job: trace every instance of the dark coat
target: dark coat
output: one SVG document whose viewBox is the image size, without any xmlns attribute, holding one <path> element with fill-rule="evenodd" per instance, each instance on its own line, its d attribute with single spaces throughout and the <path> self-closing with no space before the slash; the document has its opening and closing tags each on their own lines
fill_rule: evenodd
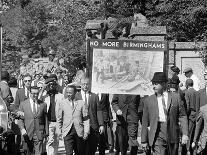
<svg viewBox="0 0 207 155">
<path fill-rule="evenodd" d="M 15 99 L 14 103 L 16 108 L 18 109 L 21 102 L 25 101 L 25 100 L 29 98 L 26 96 L 25 95 L 25 89 L 23 88 L 21 88 L 17 90 Z"/>
<path fill-rule="evenodd" d="M 179 135 L 180 133 L 179 128 L 180 128 L 178 123 L 180 119 L 180 121 L 182 126 L 182 132 L 184 135 L 188 135 L 188 128 L 186 112 L 182 102 L 178 94 L 174 93 L 168 93 L 168 104 L 167 111 L 168 109 L 167 118 L 167 141 L 170 143 L 178 143 L 179 141 Z M 155 139 L 155 133 L 156 133 L 159 120 L 158 102 L 157 99 L 156 95 L 151 95 L 145 100 L 143 112 L 142 122 L 141 141 L 143 143 L 149 143 L 150 146 L 153 146 Z"/>
<path fill-rule="evenodd" d="M 189 120 L 192 120 L 190 121 L 195 122 L 196 116 L 196 106 L 197 108 L 196 103 L 196 98 L 197 92 L 194 88 L 190 88 L 186 90 L 185 93 L 185 99 L 187 107 L 187 113 Z"/>
<path fill-rule="evenodd" d="M 120 116 L 117 115 L 116 120 L 117 118 L 117 124 L 123 124 L 127 122 L 136 123 L 138 123 L 138 108 L 140 101 L 140 96 L 136 95 L 126 95 L 116 94 L 113 96 L 112 103 L 112 107 L 116 114 L 118 110 L 121 110 L 123 114 L 124 115 Z"/>
<path fill-rule="evenodd" d="M 30 100 L 28 99 L 22 102 L 21 103 L 19 109 L 20 111 L 24 112 L 24 119 L 20 119 L 19 122 L 19 126 L 21 130 L 24 129 L 26 130 L 27 134 L 31 140 L 33 138 L 33 134 L 36 133 L 39 140 L 43 140 L 44 136 L 49 134 L 49 128 L 47 114 L 47 107 L 46 103 L 39 101 L 37 108 L 37 114 L 35 115 L 33 115 L 32 109 L 31 107 Z"/>
<path fill-rule="evenodd" d="M 207 104 L 207 99 L 206 88 L 204 88 L 200 90 L 197 92 L 196 103 L 197 108 L 196 106 L 196 108 L 197 112 L 201 109 L 199 108 Z"/>
<path fill-rule="evenodd" d="M 90 127 L 91 127 L 96 131 L 100 130 L 99 129 L 99 127 L 104 125 L 103 114 L 101 107 L 99 103 L 99 99 L 98 95 L 95 94 L 90 92 L 88 102 L 88 109 L 89 107 L 88 111 L 90 120 Z M 83 98 L 81 94 L 81 92 L 79 92 L 75 95 L 75 99 L 78 100 L 83 100 Z"/>
<path fill-rule="evenodd" d="M 101 94 L 101 98 L 99 102 L 99 104 L 103 112 L 103 116 L 104 122 L 107 122 L 111 120 L 112 119 L 113 119 L 110 105 L 109 98 L 109 94 Z"/>
</svg>

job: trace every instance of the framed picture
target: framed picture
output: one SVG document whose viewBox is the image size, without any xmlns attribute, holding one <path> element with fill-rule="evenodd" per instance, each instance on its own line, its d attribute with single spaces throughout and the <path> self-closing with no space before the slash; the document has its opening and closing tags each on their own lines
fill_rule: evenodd
<svg viewBox="0 0 207 155">
<path fill-rule="evenodd" d="M 167 43 L 163 41 L 147 41 L 125 40 L 89 40 L 87 45 L 88 47 L 88 56 L 87 54 L 89 69 L 88 74 L 90 78 L 91 82 L 91 91 L 97 93 L 122 94 L 132 94 L 149 95 L 153 93 L 152 87 L 151 80 L 155 72 L 161 72 L 165 71 L 166 54 L 167 48 Z"/>
</svg>

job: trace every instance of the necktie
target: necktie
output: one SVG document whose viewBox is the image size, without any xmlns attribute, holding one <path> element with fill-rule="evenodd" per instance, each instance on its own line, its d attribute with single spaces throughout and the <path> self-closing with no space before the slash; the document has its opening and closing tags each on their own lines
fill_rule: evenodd
<svg viewBox="0 0 207 155">
<path fill-rule="evenodd" d="M 33 102 L 33 114 L 36 115 L 36 108 L 35 104 L 37 103 Z"/>
<path fill-rule="evenodd" d="M 72 107 L 74 110 L 74 101 L 72 101 Z"/>
<path fill-rule="evenodd" d="M 162 102 L 165 115 L 166 118 L 167 116 L 167 107 L 166 107 L 164 95 L 162 95 Z"/>
<path fill-rule="evenodd" d="M 88 105 L 87 100 L 86 91 L 85 94 L 85 104 Z"/>
</svg>

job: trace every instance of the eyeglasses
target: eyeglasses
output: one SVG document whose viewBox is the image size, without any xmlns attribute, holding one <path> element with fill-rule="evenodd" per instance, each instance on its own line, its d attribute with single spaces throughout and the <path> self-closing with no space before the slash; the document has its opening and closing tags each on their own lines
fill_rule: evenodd
<svg viewBox="0 0 207 155">
<path fill-rule="evenodd" d="M 29 93 L 33 95 L 38 95 L 40 93 Z"/>
<path fill-rule="evenodd" d="M 24 82 L 31 82 L 31 80 L 24 80 Z"/>
</svg>

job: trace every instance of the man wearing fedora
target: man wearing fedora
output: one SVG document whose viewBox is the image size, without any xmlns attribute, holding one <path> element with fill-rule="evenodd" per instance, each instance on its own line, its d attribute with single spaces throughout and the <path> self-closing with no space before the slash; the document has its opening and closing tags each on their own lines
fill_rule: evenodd
<svg viewBox="0 0 207 155">
<path fill-rule="evenodd" d="M 180 132 L 179 129 L 179 120 L 182 126 L 181 128 L 183 136 L 182 137 L 182 144 L 186 144 L 188 140 L 188 124 L 185 109 L 181 100 L 178 94 L 169 92 L 166 91 L 167 78 L 164 72 L 155 72 L 152 81 L 155 94 L 151 95 L 145 100 L 143 112 L 142 123 L 141 140 L 143 148 L 147 150 L 148 144 L 150 147 L 153 155 L 178 155 L 179 137 Z"/>
<path fill-rule="evenodd" d="M 200 89 L 200 80 L 198 78 L 193 72 L 192 68 L 188 68 L 190 67 L 186 68 L 183 72 L 187 78 L 192 79 L 194 84 L 193 88 L 197 91 L 201 90 Z"/>
<path fill-rule="evenodd" d="M 39 98 L 41 100 L 47 104 L 47 113 L 49 124 L 49 135 L 46 148 L 47 150 L 47 154 L 50 155 L 56 155 L 58 150 L 59 140 L 58 134 L 57 131 L 57 120 L 59 108 L 59 104 L 61 100 L 62 100 L 64 96 L 58 91 L 59 86 L 57 83 L 57 78 L 55 74 L 51 74 L 45 81 L 45 83 L 40 93 Z"/>
</svg>

